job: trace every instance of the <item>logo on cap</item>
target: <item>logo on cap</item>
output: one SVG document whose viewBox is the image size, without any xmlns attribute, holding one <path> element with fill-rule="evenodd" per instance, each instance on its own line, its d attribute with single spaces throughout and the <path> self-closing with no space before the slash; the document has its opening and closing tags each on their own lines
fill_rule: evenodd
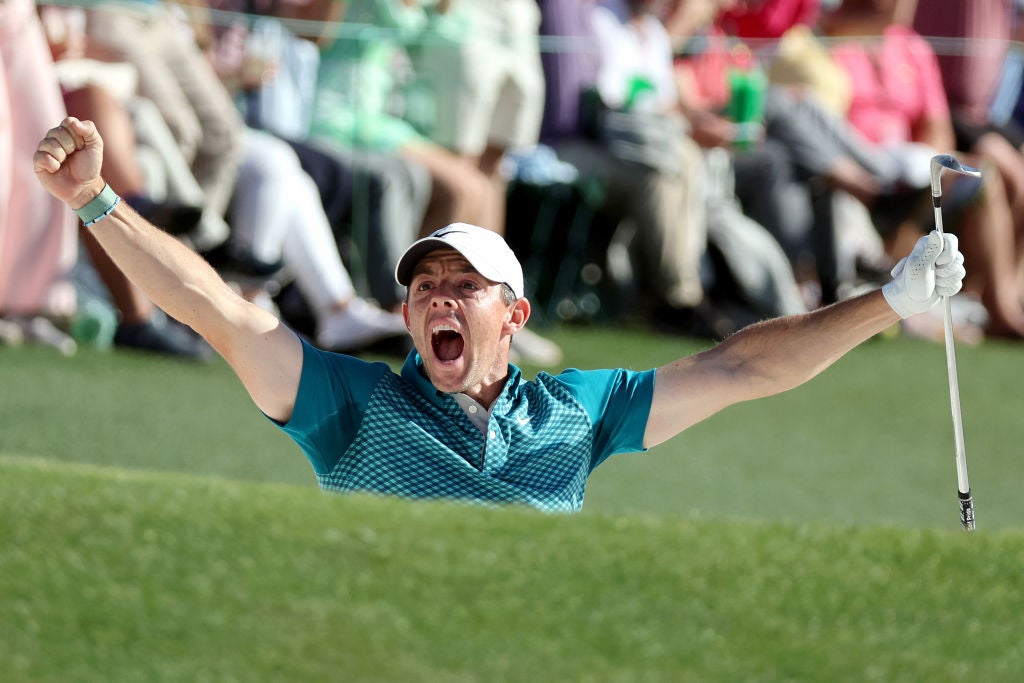
<svg viewBox="0 0 1024 683">
<path fill-rule="evenodd" d="M 517 297 L 523 296 L 524 290 L 522 267 L 514 253 L 501 236 L 494 232 L 478 226 L 462 223 L 456 223 L 436 230 L 428 236 L 413 243 L 402 256 L 395 269 L 395 278 L 400 285 L 409 285 L 415 265 L 431 251 L 441 248 L 450 248 L 458 251 L 477 272 L 490 280 L 508 285 Z"/>
</svg>

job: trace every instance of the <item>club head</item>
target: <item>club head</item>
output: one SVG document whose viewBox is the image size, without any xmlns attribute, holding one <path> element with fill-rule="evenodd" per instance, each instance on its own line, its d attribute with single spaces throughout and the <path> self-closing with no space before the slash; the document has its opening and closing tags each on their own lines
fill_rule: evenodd
<svg viewBox="0 0 1024 683">
<path fill-rule="evenodd" d="M 953 155 L 947 154 L 940 154 L 932 157 L 930 164 L 930 174 L 932 195 L 936 197 L 941 196 L 941 186 L 940 181 L 941 175 L 944 170 L 949 170 L 958 174 L 976 177 L 981 177 L 981 172 L 979 169 L 961 164 Z"/>
</svg>

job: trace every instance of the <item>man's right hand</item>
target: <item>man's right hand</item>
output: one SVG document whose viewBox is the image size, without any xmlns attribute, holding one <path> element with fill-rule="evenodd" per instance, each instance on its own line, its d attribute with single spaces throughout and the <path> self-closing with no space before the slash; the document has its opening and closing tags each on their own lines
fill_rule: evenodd
<svg viewBox="0 0 1024 683">
<path fill-rule="evenodd" d="M 73 209 L 81 208 L 100 193 L 106 185 L 100 175 L 103 152 L 103 142 L 92 121 L 81 121 L 73 117 L 67 117 L 57 127 L 50 129 L 39 143 L 33 156 L 34 170 L 39 181 L 46 190 Z"/>
</svg>

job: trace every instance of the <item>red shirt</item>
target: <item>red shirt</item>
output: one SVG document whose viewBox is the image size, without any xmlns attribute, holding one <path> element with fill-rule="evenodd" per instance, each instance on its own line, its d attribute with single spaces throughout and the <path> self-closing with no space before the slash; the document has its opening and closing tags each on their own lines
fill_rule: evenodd
<svg viewBox="0 0 1024 683">
<path fill-rule="evenodd" d="M 778 39 L 790 28 L 800 23 L 812 27 L 816 24 L 820 10 L 820 0 L 751 0 L 735 8 L 722 13 L 717 23 L 730 35 L 748 39 Z"/>
</svg>

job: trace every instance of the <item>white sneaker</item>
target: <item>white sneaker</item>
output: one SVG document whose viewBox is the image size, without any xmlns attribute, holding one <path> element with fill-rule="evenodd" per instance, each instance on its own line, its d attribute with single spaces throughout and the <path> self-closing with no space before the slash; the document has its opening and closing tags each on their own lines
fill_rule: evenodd
<svg viewBox="0 0 1024 683">
<path fill-rule="evenodd" d="M 557 364 L 562 359 L 562 352 L 559 346 L 553 342 L 544 338 L 528 329 L 524 328 L 512 337 L 511 350 L 515 362 L 522 362 L 538 366 L 551 366 Z"/>
<path fill-rule="evenodd" d="M 379 340 L 408 334 L 403 317 L 399 314 L 385 311 L 363 299 L 357 298 L 352 300 L 344 310 L 330 313 L 323 318 L 318 324 L 317 343 L 322 348 L 340 352 L 357 350 Z"/>
<path fill-rule="evenodd" d="M 0 318 L 0 346 L 18 346 L 22 344 L 24 340 L 24 334 L 21 327 L 16 323 Z"/>
<path fill-rule="evenodd" d="M 42 316 L 31 316 L 33 317 L 15 318 L 10 320 L 21 328 L 23 336 L 25 342 L 38 344 L 51 347 L 57 350 L 64 356 L 73 356 L 77 350 L 77 344 L 73 338 L 58 328 L 49 320 Z"/>
</svg>

